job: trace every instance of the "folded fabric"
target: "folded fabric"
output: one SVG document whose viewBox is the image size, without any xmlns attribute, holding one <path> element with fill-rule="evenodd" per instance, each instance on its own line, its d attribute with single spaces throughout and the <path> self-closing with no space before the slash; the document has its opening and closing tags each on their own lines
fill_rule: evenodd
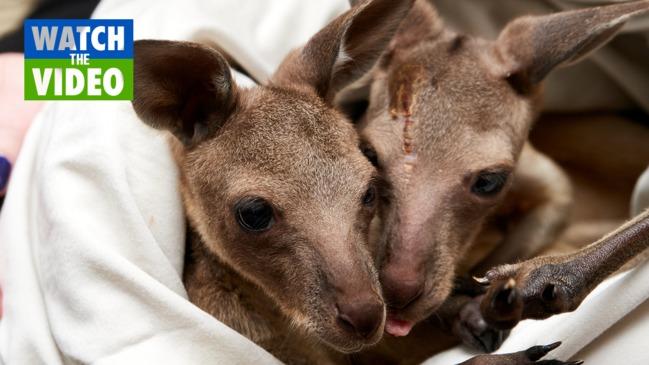
<svg viewBox="0 0 649 365">
<path fill-rule="evenodd" d="M 644 209 L 649 208 L 649 166 L 638 180 L 634 189 L 631 204 L 631 214 L 634 215 L 638 214 Z"/>
<path fill-rule="evenodd" d="M 562 314 L 542 321 L 529 320 L 521 322 L 512 332 L 497 353 L 517 352 L 536 345 L 543 345 L 563 341 L 562 345 L 547 357 L 565 360 L 572 358 L 583 360 L 588 364 L 599 365 L 619 364 L 638 365 L 649 363 L 649 353 L 646 348 L 646 334 L 649 328 L 649 264 L 646 263 L 637 268 L 609 279 L 595 289 L 575 312 Z M 476 354 L 459 345 L 426 361 L 423 365 L 441 365 L 456 364 L 466 360 Z"/>
<path fill-rule="evenodd" d="M 129 102 L 56 102 L 47 104 L 29 132 L 16 166 L 0 221 L 0 275 L 5 293 L 5 315 L 0 325 L 0 356 L 7 364 L 66 364 L 77 363 L 122 364 L 205 364 L 210 363 L 241 364 L 278 362 L 270 354 L 188 302 L 181 278 L 184 250 L 184 215 L 177 187 L 177 173 L 164 136 L 140 123 Z M 276 2 L 245 0 L 233 2 L 193 1 L 114 1 L 103 1 L 94 16 L 102 18 L 134 18 L 136 38 L 184 39 L 209 38 L 235 57 L 259 79 L 264 79 L 290 49 L 301 44 L 347 6 L 346 1 L 306 2 L 295 0 Z"/>
<path fill-rule="evenodd" d="M 571 67 L 560 69 L 552 73 L 545 84 L 544 101 L 545 110 L 560 112 L 570 112 L 616 110 L 641 107 L 645 112 L 649 112 L 649 69 L 647 61 L 649 57 L 649 13 L 631 19 L 614 40 L 585 60 Z M 473 0 L 432 0 L 447 24 L 452 28 L 491 39 L 495 39 L 506 23 L 515 17 L 532 14 L 545 14 L 560 11 L 623 2 L 628 0 L 503 0 L 495 1 Z"/>
</svg>

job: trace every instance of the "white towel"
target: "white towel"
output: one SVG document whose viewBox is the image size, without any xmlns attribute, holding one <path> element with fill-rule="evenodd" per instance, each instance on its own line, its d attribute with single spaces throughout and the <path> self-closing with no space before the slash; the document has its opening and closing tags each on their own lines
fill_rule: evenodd
<svg viewBox="0 0 649 365">
<path fill-rule="evenodd" d="M 177 186 L 177 173 L 163 136 L 138 121 L 129 102 L 58 102 L 48 104 L 30 129 L 14 172 L 0 220 L 0 266 L 4 299 L 4 317 L 0 325 L 0 356 L 8 364 L 68 364 L 77 363 L 122 364 L 256 364 L 277 362 L 271 355 L 188 302 L 181 278 L 184 249 L 184 217 Z M 134 18 L 135 38 L 183 39 L 210 38 L 231 53 L 259 79 L 265 79 L 290 49 L 300 45 L 335 16 L 348 8 L 345 0 L 325 1 L 286 0 L 271 2 L 254 0 L 220 1 L 137 1 L 112 0 L 102 2 L 94 17 L 101 18 Z"/>
<path fill-rule="evenodd" d="M 535 345 L 546 345 L 560 340 L 564 343 L 547 357 L 565 360 L 572 358 L 584 360 L 587 365 L 609 365 L 613 364 L 640 365 L 649 364 L 649 353 L 646 335 L 649 331 L 649 264 L 644 264 L 634 270 L 616 276 L 604 282 L 590 294 L 575 312 L 558 315 L 542 321 L 528 320 L 521 322 L 512 332 L 497 353 L 505 353 L 521 351 Z M 476 354 L 459 345 L 426 361 L 423 365 L 445 365 L 456 364 L 466 360 Z"/>
</svg>

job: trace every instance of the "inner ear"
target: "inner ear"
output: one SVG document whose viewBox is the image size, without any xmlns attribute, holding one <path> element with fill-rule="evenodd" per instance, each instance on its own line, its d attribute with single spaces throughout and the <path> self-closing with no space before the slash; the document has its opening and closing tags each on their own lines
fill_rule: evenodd
<svg viewBox="0 0 649 365">
<path fill-rule="evenodd" d="M 397 30 L 402 20 L 412 7 L 414 0 L 361 0 L 351 9 L 335 19 L 311 38 L 303 48 L 294 52 L 282 63 L 273 77 L 273 82 L 284 86 L 313 91 L 327 102 L 332 103 L 338 91 L 351 84 L 370 70 L 379 58 Z"/>
<path fill-rule="evenodd" d="M 236 87 L 232 79 L 228 65 L 224 58 L 214 50 L 196 43 L 152 40 L 135 41 L 134 78 L 134 95 L 133 106 L 139 117 L 147 124 L 155 128 L 167 130 L 174 134 L 185 145 L 195 144 L 203 140 L 216 131 L 233 112 L 237 100 Z"/>
<path fill-rule="evenodd" d="M 631 2 L 564 12 L 542 16 L 529 16 L 516 19 L 507 25 L 500 35 L 495 45 L 495 55 L 498 72 L 508 80 L 519 93 L 527 93 L 537 85 L 556 67 L 577 62 L 609 41 L 631 16 L 649 11 L 649 2 L 645 1 Z"/>
</svg>

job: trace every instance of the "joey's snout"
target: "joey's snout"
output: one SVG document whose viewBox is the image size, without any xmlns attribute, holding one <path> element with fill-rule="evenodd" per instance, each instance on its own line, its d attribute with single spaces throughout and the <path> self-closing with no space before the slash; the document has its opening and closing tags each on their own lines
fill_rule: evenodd
<svg viewBox="0 0 649 365">
<path fill-rule="evenodd" d="M 392 264 L 387 264 L 382 269 L 380 275 L 380 280 L 382 284 L 388 312 L 388 317 L 386 321 L 385 330 L 388 334 L 399 337 L 407 335 L 411 330 L 415 323 L 415 321 L 405 318 L 404 314 L 408 312 L 415 304 L 423 294 L 425 281 L 423 275 L 412 267 Z"/>
<path fill-rule="evenodd" d="M 378 295 L 373 293 L 369 294 L 353 295 L 350 297 L 339 298 L 336 307 L 338 313 L 336 321 L 340 328 L 344 331 L 360 338 L 369 340 L 379 334 L 384 322 L 385 312 L 385 307 L 383 302 Z"/>
<path fill-rule="evenodd" d="M 415 244 L 414 245 L 413 240 L 408 240 L 409 246 L 403 244 L 405 241 L 397 237 L 392 239 L 392 245 L 393 250 L 387 256 L 382 264 L 380 272 L 380 281 L 383 289 L 386 302 L 390 310 L 405 310 L 421 296 L 424 290 L 425 282 L 425 256 L 419 246 L 424 246 Z"/>
<path fill-rule="evenodd" d="M 379 341 L 382 336 L 386 315 L 386 308 L 380 287 L 377 273 L 372 264 L 369 253 L 352 250 L 343 260 L 338 253 L 335 263 L 331 260 L 324 260 L 330 262 L 327 278 L 330 290 L 333 308 L 331 319 L 331 329 L 337 334 L 332 339 L 339 350 L 346 352 L 355 352 L 366 346 L 372 345 Z"/>
<path fill-rule="evenodd" d="M 409 306 L 413 302 L 421 296 L 424 285 L 423 277 L 411 269 L 407 268 L 400 268 L 395 266 L 391 266 L 381 273 L 381 281 L 385 292 L 386 302 L 391 309 L 402 310 Z"/>
<path fill-rule="evenodd" d="M 407 241 L 395 240 L 390 243 L 391 248 L 381 264 L 379 275 L 387 308 L 387 318 L 384 332 L 397 337 L 406 336 L 418 322 L 422 321 L 441 305 L 448 295 L 453 281 L 454 272 L 453 261 L 449 255 L 445 255 L 439 245 L 424 244 L 424 240 L 415 238 Z"/>
</svg>

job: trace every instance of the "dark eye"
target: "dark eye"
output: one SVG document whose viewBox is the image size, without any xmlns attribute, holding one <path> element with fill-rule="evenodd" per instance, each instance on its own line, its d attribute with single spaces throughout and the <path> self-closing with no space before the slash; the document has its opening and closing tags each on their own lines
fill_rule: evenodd
<svg viewBox="0 0 649 365">
<path fill-rule="evenodd" d="M 376 198 L 376 187 L 372 184 L 365 193 L 362 198 L 362 201 L 363 205 L 370 207 L 373 205 Z"/>
<path fill-rule="evenodd" d="M 363 144 L 360 148 L 361 148 L 361 151 L 363 154 L 370 162 L 373 166 L 378 167 L 378 156 L 375 150 L 371 146 Z"/>
<path fill-rule="evenodd" d="M 256 197 L 247 197 L 243 198 L 235 204 L 235 213 L 238 224 L 245 230 L 253 232 L 259 232 L 267 230 L 272 226 L 274 220 L 273 215 L 273 208 L 266 200 Z"/>
<path fill-rule="evenodd" d="M 506 183 L 508 178 L 509 174 L 508 172 L 483 172 L 478 175 L 473 184 L 471 188 L 471 192 L 477 195 L 484 197 L 489 197 L 493 196 L 497 194 L 502 190 Z"/>
</svg>

